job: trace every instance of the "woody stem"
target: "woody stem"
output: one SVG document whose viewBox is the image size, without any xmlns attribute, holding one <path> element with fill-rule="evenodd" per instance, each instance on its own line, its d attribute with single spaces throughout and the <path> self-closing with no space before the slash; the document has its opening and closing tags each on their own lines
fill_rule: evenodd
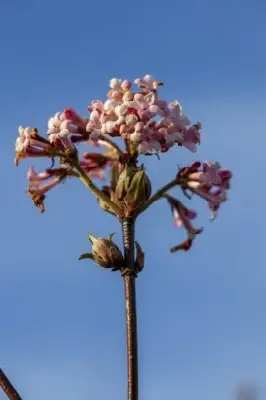
<svg viewBox="0 0 266 400">
<path fill-rule="evenodd" d="M 122 222 L 122 228 L 124 247 L 125 270 L 122 275 L 124 280 L 126 313 L 127 346 L 127 361 L 128 383 L 128 400 L 138 400 L 138 355 L 137 332 L 137 320 L 136 297 L 135 283 L 136 277 L 136 273 L 134 263 L 134 244 L 135 222 L 131 219 L 124 219 Z"/>
<path fill-rule="evenodd" d="M 0 369 L 0 388 L 2 388 L 2 389 L 10 400 L 22 400 L 21 396 L 18 393 L 15 388 L 4 373 L 2 369 Z"/>
</svg>

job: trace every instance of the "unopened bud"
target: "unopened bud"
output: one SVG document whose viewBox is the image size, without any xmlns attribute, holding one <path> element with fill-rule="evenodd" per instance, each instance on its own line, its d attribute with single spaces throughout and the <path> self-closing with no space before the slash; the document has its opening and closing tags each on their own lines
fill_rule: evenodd
<svg viewBox="0 0 266 400">
<path fill-rule="evenodd" d="M 115 194 L 115 199 L 118 201 L 123 202 L 127 205 L 129 205 L 135 209 L 140 205 L 145 202 L 150 198 L 151 194 L 151 183 L 143 168 L 130 167 L 126 165 L 123 171 L 120 175 L 117 184 Z"/>
<path fill-rule="evenodd" d="M 92 253 L 87 253 L 80 255 L 79 259 L 89 258 L 93 260 L 100 266 L 104 268 L 112 268 L 119 269 L 123 267 L 124 259 L 122 254 L 119 248 L 112 240 L 113 234 L 109 235 L 108 239 L 102 238 L 96 238 L 90 234 L 88 234 L 88 238 L 92 244 Z"/>
</svg>

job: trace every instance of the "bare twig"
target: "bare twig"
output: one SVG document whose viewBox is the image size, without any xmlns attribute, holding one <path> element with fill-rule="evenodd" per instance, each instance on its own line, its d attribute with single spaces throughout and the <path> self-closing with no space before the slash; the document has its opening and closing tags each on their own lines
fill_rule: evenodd
<svg viewBox="0 0 266 400">
<path fill-rule="evenodd" d="M 15 388 L 4 373 L 2 369 L 0 369 L 0 386 L 10 400 L 22 400 L 22 398 L 18 393 Z"/>
</svg>

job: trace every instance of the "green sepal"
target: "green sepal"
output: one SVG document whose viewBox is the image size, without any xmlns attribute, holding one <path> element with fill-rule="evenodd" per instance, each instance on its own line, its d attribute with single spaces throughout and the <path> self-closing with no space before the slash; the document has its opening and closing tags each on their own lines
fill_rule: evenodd
<svg viewBox="0 0 266 400">
<path fill-rule="evenodd" d="M 78 259 L 79 260 L 86 259 L 90 259 L 94 261 L 94 258 L 92 253 L 84 253 L 80 255 Z"/>
<path fill-rule="evenodd" d="M 89 240 L 91 243 L 92 244 L 93 244 L 95 239 L 96 239 L 93 235 L 89 234 L 87 234 L 87 236 Z"/>
</svg>

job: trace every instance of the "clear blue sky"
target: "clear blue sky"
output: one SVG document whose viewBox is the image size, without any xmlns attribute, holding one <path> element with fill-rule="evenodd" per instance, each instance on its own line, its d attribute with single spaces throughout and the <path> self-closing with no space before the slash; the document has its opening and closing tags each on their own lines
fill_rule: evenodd
<svg viewBox="0 0 266 400">
<path fill-rule="evenodd" d="M 210 223 L 206 204 L 194 202 L 200 213 L 199 224 L 205 224 L 205 230 L 188 254 L 170 254 L 167 249 L 182 239 L 182 230 L 175 230 L 167 204 L 159 203 L 137 222 L 137 238 L 146 252 L 146 266 L 138 281 L 139 342 L 140 362 L 140 400 L 223 400 L 233 399 L 234 388 L 240 383 L 248 380 L 264 388 L 266 375 L 266 321 L 265 212 L 266 72 L 266 3 L 262 0 L 194 0 L 142 1 L 126 2 L 119 0 L 98 2 L 59 0 L 3 0 L 1 4 L 0 25 L 1 58 L 0 63 L 1 151 L 1 226 L 0 293 L 1 317 L 0 365 L 15 382 L 25 400 L 60 399 L 64 400 L 89 399 L 124 400 L 126 391 L 123 286 L 120 276 L 98 268 L 89 262 L 77 262 L 78 255 L 89 249 L 86 232 L 101 236 L 117 231 L 117 242 L 121 244 L 120 228 L 116 221 L 100 212 L 92 196 L 78 182 L 72 181 L 51 192 L 48 197 L 46 214 L 40 215 L 25 194 L 27 161 L 18 170 L 13 166 L 14 144 L 19 124 L 45 129 L 48 117 L 70 105 L 84 115 L 91 99 L 104 97 L 110 77 L 117 76 L 131 79 L 149 73 L 165 81 L 164 97 L 180 100 L 186 113 L 194 120 L 203 122 L 202 144 L 197 154 L 193 155 L 184 149 L 177 149 L 157 160 L 149 160 L 147 167 L 155 189 L 172 177 L 177 165 L 200 159 L 218 160 L 235 173 L 229 202 L 222 209 L 216 223 Z"/>
</svg>

